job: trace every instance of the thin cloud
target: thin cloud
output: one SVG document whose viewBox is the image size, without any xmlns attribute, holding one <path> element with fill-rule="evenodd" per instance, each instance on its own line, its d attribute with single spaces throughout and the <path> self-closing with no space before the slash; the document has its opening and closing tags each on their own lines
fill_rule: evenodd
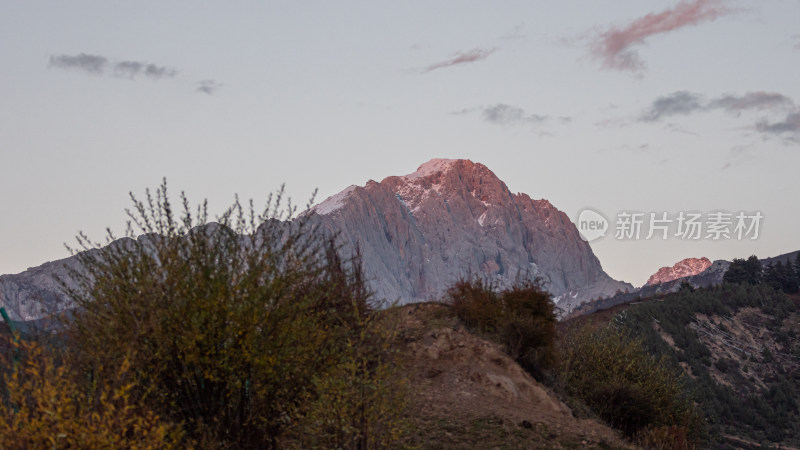
<svg viewBox="0 0 800 450">
<path fill-rule="evenodd" d="M 742 95 L 723 95 L 704 103 L 700 95 L 685 91 L 679 91 L 669 95 L 657 98 L 649 109 L 640 116 L 639 121 L 646 122 L 654 122 L 669 116 L 680 115 L 686 115 L 699 111 L 707 112 L 717 110 L 721 110 L 739 117 L 741 111 L 750 110 L 767 111 L 773 114 L 785 114 L 784 118 L 776 121 L 762 119 L 746 128 L 760 132 L 765 138 L 772 137 L 783 139 L 788 143 L 800 143 L 800 111 L 792 99 L 780 93 L 759 91 L 746 93 Z"/>
<path fill-rule="evenodd" d="M 686 115 L 703 108 L 700 97 L 696 94 L 685 91 L 678 91 L 669 95 L 657 98 L 646 113 L 642 115 L 641 120 L 649 122 L 656 121 L 666 116 L 681 115 Z"/>
<path fill-rule="evenodd" d="M 496 51 L 496 48 L 486 49 L 476 48 L 469 51 L 457 53 L 453 58 L 430 65 L 425 68 L 421 73 L 426 73 L 435 70 L 462 64 L 471 63 L 483 60 L 487 58 Z"/>
<path fill-rule="evenodd" d="M 759 92 L 749 92 L 741 96 L 726 95 L 716 99 L 709 103 L 708 108 L 711 109 L 721 108 L 730 112 L 736 112 L 748 109 L 767 109 L 777 107 L 791 107 L 794 103 L 790 98 L 778 93 L 758 91 Z"/>
<path fill-rule="evenodd" d="M 545 121 L 548 117 L 535 114 L 530 114 L 521 108 L 505 104 L 498 103 L 492 106 L 482 108 L 483 119 L 494 124 L 504 125 L 529 124 Z"/>
<path fill-rule="evenodd" d="M 150 78 L 154 79 L 158 79 L 166 77 L 173 77 L 176 75 L 177 71 L 173 69 L 165 67 L 152 64 L 147 64 L 144 69 L 144 75 Z"/>
<path fill-rule="evenodd" d="M 799 34 L 791 36 L 793 37 L 794 43 L 793 48 L 797 50 L 800 50 L 800 34 Z"/>
<path fill-rule="evenodd" d="M 756 129 L 762 133 L 779 134 L 789 133 L 796 134 L 800 133 L 800 110 L 787 115 L 785 119 L 781 121 L 771 123 L 765 120 L 761 121 L 756 124 Z"/>
<path fill-rule="evenodd" d="M 473 108 L 465 108 L 456 111 L 452 111 L 448 114 L 453 115 L 466 115 L 471 113 L 475 111 L 475 109 Z"/>
<path fill-rule="evenodd" d="M 723 6 L 724 0 L 695 0 L 690 2 L 682 1 L 673 8 L 656 13 L 647 14 L 620 28 L 612 27 L 605 31 L 600 33 L 590 45 L 591 53 L 602 60 L 603 67 L 607 69 L 635 72 L 641 72 L 646 66 L 644 61 L 640 57 L 635 47 L 642 44 L 652 36 L 663 34 L 716 19 L 732 12 L 730 8 Z"/>
<path fill-rule="evenodd" d="M 138 75 L 142 74 L 151 79 L 159 79 L 167 77 L 174 77 L 177 73 L 175 70 L 167 67 L 136 61 L 123 61 L 114 64 L 114 71 L 115 75 L 133 79 Z"/>
<path fill-rule="evenodd" d="M 213 80 L 208 79 L 206 80 L 202 80 L 198 82 L 198 86 L 195 91 L 199 93 L 203 93 L 208 95 L 212 95 L 216 93 L 223 85 Z"/>
<path fill-rule="evenodd" d="M 115 74 L 122 77 L 133 78 L 142 70 L 143 65 L 141 62 L 131 61 L 124 61 L 114 65 L 114 70 Z"/>
<path fill-rule="evenodd" d="M 77 55 L 58 55 L 50 56 L 48 67 L 64 69 L 75 69 L 84 71 L 90 74 L 99 75 L 103 74 L 108 64 L 108 58 L 101 56 L 81 53 Z"/>
<path fill-rule="evenodd" d="M 759 91 L 746 93 L 742 95 L 735 95 L 727 94 L 713 99 L 706 103 L 702 103 L 702 97 L 698 94 L 685 91 L 678 91 L 671 94 L 657 98 L 646 112 L 641 115 L 640 121 L 650 122 L 657 121 L 665 117 L 677 115 L 687 115 L 697 111 L 722 110 L 729 113 L 737 115 L 745 110 L 786 110 L 794 107 L 794 103 L 791 98 L 779 93 Z"/>
<path fill-rule="evenodd" d="M 114 76 L 133 79 L 142 74 L 148 78 L 156 80 L 167 77 L 173 77 L 177 74 L 176 70 L 165 66 L 161 66 L 145 62 L 139 61 L 126 60 L 113 62 L 104 56 L 81 53 L 77 55 L 55 55 L 50 57 L 48 67 L 53 67 L 63 69 L 77 69 L 93 75 L 106 75 L 107 73 Z"/>
</svg>

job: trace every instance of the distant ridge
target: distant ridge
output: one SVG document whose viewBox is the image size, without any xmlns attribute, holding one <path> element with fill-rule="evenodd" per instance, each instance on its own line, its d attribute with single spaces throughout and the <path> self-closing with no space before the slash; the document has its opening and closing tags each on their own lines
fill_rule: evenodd
<svg viewBox="0 0 800 450">
<path fill-rule="evenodd" d="M 523 193 L 514 194 L 487 166 L 464 159 L 434 159 L 423 164 L 413 173 L 402 176 L 390 176 L 379 182 L 370 180 L 363 186 L 351 186 L 301 214 L 326 232 L 339 234 L 344 252 L 353 252 L 359 246 L 366 275 L 377 299 L 407 303 L 438 299 L 451 283 L 471 274 L 490 280 L 500 287 L 506 287 L 520 280 L 540 278 L 561 308 L 568 310 L 583 301 L 634 289 L 630 284 L 615 280 L 605 273 L 588 243 L 581 239 L 575 226 L 566 215 L 545 199 L 535 200 Z M 76 264 L 75 256 L 30 269 L 20 274 L 0 276 L 0 302 L 15 320 L 32 320 L 71 306 L 58 291 L 52 275 L 65 273 L 63 266 Z"/>
</svg>

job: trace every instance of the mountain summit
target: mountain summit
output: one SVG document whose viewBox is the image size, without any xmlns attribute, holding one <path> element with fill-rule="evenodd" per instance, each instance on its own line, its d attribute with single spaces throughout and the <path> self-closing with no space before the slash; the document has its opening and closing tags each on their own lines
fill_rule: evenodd
<svg viewBox="0 0 800 450">
<path fill-rule="evenodd" d="M 611 295 L 620 290 L 632 289 L 631 285 L 611 279 L 603 270 L 588 244 L 580 238 L 576 228 L 566 215 L 544 199 L 535 200 L 524 194 L 514 194 L 487 166 L 467 160 L 434 159 L 423 164 L 413 173 L 402 176 L 390 176 L 379 182 L 370 180 L 363 186 L 351 186 L 312 208 L 309 212 L 320 225 L 331 232 L 338 232 L 347 251 L 360 247 L 366 272 L 378 297 L 407 303 L 439 298 L 454 281 L 471 274 L 490 279 L 503 288 L 517 280 L 540 278 L 562 307 L 567 309 L 584 300 Z"/>
</svg>

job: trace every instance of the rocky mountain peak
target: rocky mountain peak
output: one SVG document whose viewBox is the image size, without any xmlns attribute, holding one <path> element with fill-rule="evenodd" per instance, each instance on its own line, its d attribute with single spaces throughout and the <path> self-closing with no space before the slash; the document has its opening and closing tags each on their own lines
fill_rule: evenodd
<svg viewBox="0 0 800 450">
<path fill-rule="evenodd" d="M 360 248 L 369 277 L 375 280 L 374 288 L 379 297 L 399 300 L 404 303 L 438 298 L 450 284 L 469 273 L 490 279 L 502 287 L 524 278 L 540 278 L 563 306 L 633 287 L 609 278 L 586 242 L 582 241 L 570 219 L 546 200 L 535 200 L 525 194 L 512 194 L 505 183 L 483 164 L 464 159 L 434 159 L 423 164 L 412 174 L 387 177 L 379 182 L 369 181 L 362 187 L 353 186 L 327 199 L 312 209 L 322 227 L 339 234 L 346 248 Z"/>
<path fill-rule="evenodd" d="M 402 176 L 392 176 L 382 180 L 381 184 L 389 188 L 414 216 L 423 208 L 441 206 L 453 201 L 464 203 L 477 219 L 491 205 L 502 206 L 512 200 L 507 186 L 490 170 L 484 165 L 464 159 L 433 159 L 420 166 L 414 173 Z"/>
<path fill-rule="evenodd" d="M 661 268 L 649 278 L 645 286 L 655 285 L 685 277 L 696 275 L 704 271 L 710 267 L 712 263 L 709 259 L 705 257 L 699 258 L 687 258 L 682 260 L 670 267 L 666 266 Z"/>
<path fill-rule="evenodd" d="M 470 160 L 447 159 L 436 158 L 438 159 L 433 159 L 419 166 L 415 172 L 404 176 L 402 178 L 412 179 L 428 177 L 442 173 L 449 170 L 454 166 L 461 162 L 461 163 L 465 162 L 470 164 L 474 164 Z"/>
</svg>

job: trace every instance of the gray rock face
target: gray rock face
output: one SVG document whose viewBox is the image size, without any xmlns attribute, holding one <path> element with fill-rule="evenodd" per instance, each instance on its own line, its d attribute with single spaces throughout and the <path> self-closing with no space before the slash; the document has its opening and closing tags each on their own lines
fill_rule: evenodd
<svg viewBox="0 0 800 450">
<path fill-rule="evenodd" d="M 0 276 L 0 306 L 4 307 L 12 320 L 19 321 L 26 321 L 35 320 L 72 306 L 60 292 L 60 288 L 56 280 L 57 276 L 64 277 L 67 273 L 64 264 L 76 264 L 74 257 L 66 259 L 47 263 L 18 274 Z"/>
<path fill-rule="evenodd" d="M 545 200 L 534 200 L 525 194 L 513 194 L 486 166 L 466 160 L 432 160 L 410 175 L 388 177 L 380 182 L 370 181 L 363 187 L 352 186 L 312 208 L 308 213 L 329 232 L 338 232 L 346 250 L 352 251 L 359 245 L 363 259 L 365 271 L 378 298 L 405 303 L 439 298 L 450 284 L 471 273 L 494 281 L 501 286 L 509 286 L 517 280 L 540 277 L 562 308 L 596 297 L 612 295 L 619 290 L 632 290 L 632 285 L 611 279 L 603 270 L 588 244 L 580 238 L 577 229 L 567 216 Z"/>
<path fill-rule="evenodd" d="M 432 160 L 410 175 L 389 177 L 380 182 L 370 181 L 363 187 L 352 186 L 305 212 L 307 218 L 331 233 L 338 233 L 345 251 L 352 252 L 359 246 L 363 259 L 364 270 L 377 299 L 405 303 L 438 299 L 451 283 L 471 274 L 489 279 L 504 288 L 518 280 L 540 278 L 562 308 L 568 310 L 583 301 L 634 289 L 630 284 L 614 280 L 606 274 L 588 244 L 580 238 L 577 229 L 567 216 L 545 200 L 534 200 L 525 194 L 514 194 L 485 166 L 466 160 Z M 72 257 L 33 268 L 20 274 L 0 276 L 0 303 L 15 320 L 32 320 L 72 306 L 59 292 L 54 276 L 67 274 L 64 265 L 77 265 L 76 257 Z"/>
</svg>

